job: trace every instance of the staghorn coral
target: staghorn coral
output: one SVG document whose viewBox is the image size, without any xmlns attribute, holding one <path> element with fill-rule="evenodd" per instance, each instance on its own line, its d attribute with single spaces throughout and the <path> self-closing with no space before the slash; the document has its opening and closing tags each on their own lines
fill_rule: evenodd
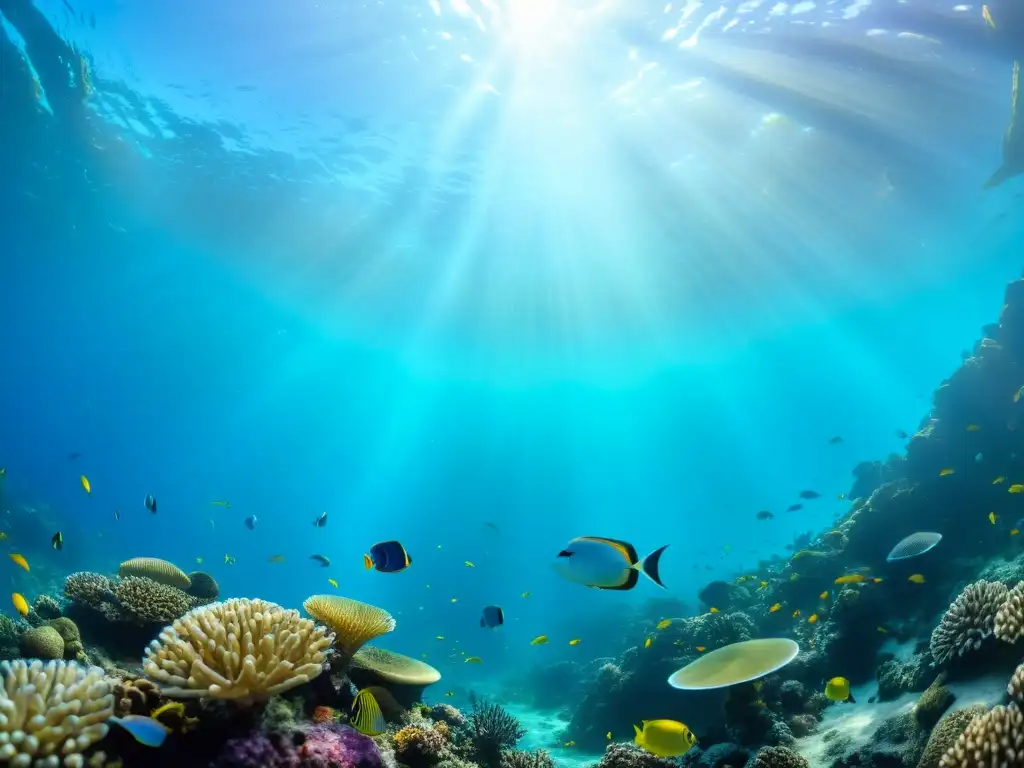
<svg viewBox="0 0 1024 768">
<path fill-rule="evenodd" d="M 119 568 L 118 575 L 123 578 L 128 577 L 143 577 L 164 585 L 176 588 L 180 590 L 188 590 L 191 583 L 189 578 L 181 569 L 169 562 L 157 558 L 142 557 L 131 559 L 122 563 Z"/>
<path fill-rule="evenodd" d="M 442 732 L 435 728 L 413 725 L 407 725 L 395 733 L 394 738 L 395 755 L 399 762 L 413 768 L 434 765 L 446 755 L 448 742 Z"/>
<path fill-rule="evenodd" d="M 43 626 L 27 630 L 21 639 L 21 647 L 24 656 L 30 658 L 38 658 L 47 660 L 62 659 L 64 655 L 64 642 L 57 630 L 49 626 Z"/>
<path fill-rule="evenodd" d="M 985 713 L 985 708 L 979 704 L 972 707 L 954 711 L 947 714 L 939 721 L 932 731 L 918 764 L 918 768 L 938 768 L 939 763 L 943 756 L 953 745 L 964 731 L 967 726 L 974 718 L 979 717 Z"/>
<path fill-rule="evenodd" d="M 37 660 L 30 662 L 20 661 L 0 663 L 4 685 L 0 693 L 0 761 L 14 768 L 54 768 L 62 764 L 66 768 L 81 768 L 86 764 L 82 753 L 106 735 L 108 728 L 106 721 L 113 713 L 113 700 L 108 683 L 99 667 L 83 668 L 73 662 L 53 661 L 47 663 Z"/>
<path fill-rule="evenodd" d="M 365 646 L 352 655 L 351 666 L 371 671 L 389 683 L 424 686 L 438 681 L 441 677 L 440 672 L 424 662 L 381 648 Z"/>
<path fill-rule="evenodd" d="M 56 619 L 62 616 L 62 610 L 60 605 L 57 600 L 50 596 L 44 594 L 36 598 L 32 605 L 32 610 L 41 620 L 46 621 Z"/>
<path fill-rule="evenodd" d="M 336 595 L 315 595 L 307 598 L 303 606 L 307 613 L 317 621 L 329 627 L 335 636 L 336 648 L 349 659 L 367 642 L 379 636 L 393 631 L 395 627 L 395 619 L 384 610 L 368 604 Z"/>
<path fill-rule="evenodd" d="M 939 761 L 939 768 L 1005 768 L 1012 765 L 1024 765 L 1024 716 L 1014 702 L 1007 706 L 997 706 L 980 716 L 971 720 L 965 729 Z"/>
<path fill-rule="evenodd" d="M 967 586 L 949 607 L 931 636 L 930 647 L 932 656 L 937 664 L 942 664 L 971 650 L 976 650 L 986 638 L 993 634 L 995 617 L 1007 594 L 1007 587 L 1000 583 L 980 580 Z"/>
<path fill-rule="evenodd" d="M 145 675 L 163 684 L 163 694 L 174 697 L 205 697 L 249 702 L 282 693 L 317 677 L 322 671 L 326 653 L 334 638 L 323 628 L 300 616 L 297 612 L 263 600 L 233 599 L 194 609 L 163 630 L 147 649 L 144 664 Z"/>
<path fill-rule="evenodd" d="M 509 750 L 502 753 L 500 766 L 503 768 L 555 768 L 555 763 L 548 751 L 543 749 L 539 749 L 534 752 L 519 750 Z"/>
<path fill-rule="evenodd" d="M 808 768 L 808 761 L 803 757 L 789 748 L 778 747 L 763 747 L 757 753 L 753 762 L 753 768 Z"/>
<path fill-rule="evenodd" d="M 118 716 L 131 714 L 148 716 L 151 712 L 159 707 L 163 701 L 158 686 L 153 682 L 144 678 L 127 678 L 114 684 L 113 692 L 115 701 L 115 711 Z"/>
<path fill-rule="evenodd" d="M 994 633 L 998 640 L 1014 644 L 1024 632 L 1024 581 L 1020 581 L 1011 589 L 1007 592 L 1004 600 L 995 615 L 994 626 Z"/>
<path fill-rule="evenodd" d="M 198 571 L 187 574 L 191 584 L 185 591 L 194 597 L 204 600 L 216 600 L 219 595 L 219 586 L 212 576 L 204 572 Z"/>
<path fill-rule="evenodd" d="M 133 576 L 125 576 L 119 580 L 115 588 L 115 594 L 123 612 L 139 623 L 170 623 L 184 614 L 194 607 L 193 598 L 180 589 L 160 583 L 145 577 Z"/>
<path fill-rule="evenodd" d="M 468 727 L 476 761 L 482 765 L 492 768 L 499 768 L 501 751 L 513 748 L 526 731 L 517 719 L 500 706 L 472 698 L 472 711 L 468 719 Z"/>
</svg>

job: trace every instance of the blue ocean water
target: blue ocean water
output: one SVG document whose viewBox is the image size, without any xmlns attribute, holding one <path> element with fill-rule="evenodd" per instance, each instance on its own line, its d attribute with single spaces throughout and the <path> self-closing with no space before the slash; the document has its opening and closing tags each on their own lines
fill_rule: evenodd
<svg viewBox="0 0 1024 768">
<path fill-rule="evenodd" d="M 607 627 L 650 598 L 677 597 L 696 610 L 696 591 L 711 579 L 738 576 L 846 511 L 854 465 L 902 450 L 895 430 L 915 431 L 937 386 L 996 313 L 1004 284 L 1020 272 L 1017 185 L 979 191 L 997 165 L 1009 107 L 1011 58 L 987 37 L 979 6 L 926 2 L 680 2 L 457 0 L 422 2 L 0 2 L 0 362 L 0 466 L 4 466 L 2 545 L 29 558 L 35 581 L 9 566 L 14 590 L 44 592 L 73 570 L 113 571 L 121 560 L 145 554 L 211 572 L 227 595 L 260 597 L 297 607 L 308 594 L 336 592 L 389 609 L 399 622 L 386 646 L 436 665 L 445 680 L 426 696 L 496 690 L 530 665 L 609 653 Z M 644 554 L 665 543 L 664 592 L 645 579 L 629 593 L 598 592 L 562 581 L 551 567 L 555 554 L 579 534 L 628 539 Z M 414 563 L 400 575 L 363 570 L 362 553 L 382 539 L 401 539 Z M 478 627 L 486 604 L 502 605 L 507 624 L 494 632 Z M 823 494 L 798 512 L 783 512 L 804 488 Z M 61 553 L 48 546 L 56 529 L 66 538 Z M 159 500 L 155 516 L 142 505 L 146 493 Z"/>
</svg>

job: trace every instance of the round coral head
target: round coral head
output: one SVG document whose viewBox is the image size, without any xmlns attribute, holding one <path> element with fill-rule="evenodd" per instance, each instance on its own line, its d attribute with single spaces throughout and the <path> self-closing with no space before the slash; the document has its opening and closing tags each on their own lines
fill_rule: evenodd
<svg viewBox="0 0 1024 768">
<path fill-rule="evenodd" d="M 734 643 L 706 654 L 674 673 L 667 679 L 670 686 L 683 690 L 705 690 L 721 688 L 755 680 L 779 670 L 793 660 L 799 652 L 799 644 L 788 638 L 766 638 Z"/>
</svg>

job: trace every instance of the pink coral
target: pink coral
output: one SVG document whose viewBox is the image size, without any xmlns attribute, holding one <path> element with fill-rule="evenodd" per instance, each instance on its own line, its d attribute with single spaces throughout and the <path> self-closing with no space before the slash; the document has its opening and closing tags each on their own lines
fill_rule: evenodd
<svg viewBox="0 0 1024 768">
<path fill-rule="evenodd" d="M 246 736 L 229 739 L 212 765 L 216 768 L 384 768 L 380 752 L 373 740 L 344 725 L 332 724 L 320 724 L 288 734 L 267 735 L 256 731 Z"/>
</svg>

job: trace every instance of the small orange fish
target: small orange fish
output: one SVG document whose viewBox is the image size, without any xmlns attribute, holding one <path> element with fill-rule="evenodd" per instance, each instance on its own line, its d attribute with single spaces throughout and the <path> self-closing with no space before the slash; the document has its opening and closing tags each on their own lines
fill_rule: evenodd
<svg viewBox="0 0 1024 768">
<path fill-rule="evenodd" d="M 800 616 L 800 611 L 801 610 L 797 609 L 792 613 L 792 618 L 796 618 Z"/>
<path fill-rule="evenodd" d="M 807 622 L 810 624 L 813 624 L 817 622 L 818 618 L 817 614 L 813 614 L 808 618 Z"/>
<path fill-rule="evenodd" d="M 948 467 L 946 468 L 942 468 L 939 472 L 939 476 L 945 476 L 953 474 L 956 468 Z"/>
<path fill-rule="evenodd" d="M 20 554 L 14 553 L 8 555 L 11 560 L 20 567 L 26 571 L 30 571 L 30 567 L 25 557 Z"/>
<path fill-rule="evenodd" d="M 652 637 L 647 637 L 644 643 L 644 648 L 647 649 L 651 647 L 652 643 Z"/>
<path fill-rule="evenodd" d="M 719 611 L 720 610 L 716 607 L 711 607 L 709 611 L 711 613 L 718 613 Z"/>
<path fill-rule="evenodd" d="M 701 646 L 697 645 L 699 646 L 695 646 L 695 650 L 696 650 L 700 653 L 702 653 L 706 651 L 706 647 L 705 646 Z"/>
<path fill-rule="evenodd" d="M 29 612 L 29 607 L 25 598 L 19 593 L 12 593 L 12 603 L 19 614 L 24 617 L 27 617 Z"/>
<path fill-rule="evenodd" d="M 773 613 L 778 611 L 782 608 L 781 603 L 776 603 L 769 608 L 769 613 Z"/>
</svg>

